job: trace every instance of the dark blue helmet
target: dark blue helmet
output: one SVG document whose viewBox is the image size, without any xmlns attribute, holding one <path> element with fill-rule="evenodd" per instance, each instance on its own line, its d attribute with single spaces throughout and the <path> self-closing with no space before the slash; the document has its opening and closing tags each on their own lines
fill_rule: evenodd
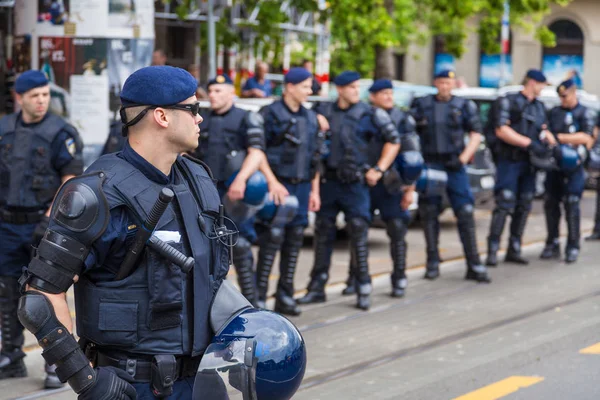
<svg viewBox="0 0 600 400">
<path fill-rule="evenodd" d="M 306 366 L 306 350 L 304 341 L 298 329 L 285 317 L 267 310 L 247 309 L 231 321 L 217 333 L 203 355 L 195 381 L 193 399 L 198 400 L 224 399 L 224 394 L 242 394 L 243 398 L 262 400 L 286 400 L 292 398 L 302 382 Z"/>
<path fill-rule="evenodd" d="M 410 150 L 412 151 L 402 151 L 396 159 L 395 164 L 405 185 L 412 185 L 420 176 L 425 165 L 423 157 L 419 151 Z"/>
<path fill-rule="evenodd" d="M 598 172 L 600 171 L 600 146 L 596 145 L 594 145 L 594 146 L 589 152 L 587 162 L 587 168 L 593 171 Z"/>
<path fill-rule="evenodd" d="M 568 172 L 572 172 L 580 166 L 581 162 L 581 157 L 576 149 L 568 145 L 560 145 L 559 168 L 563 171 Z"/>
<path fill-rule="evenodd" d="M 277 206 L 272 199 L 267 199 L 262 209 L 258 210 L 257 217 L 259 218 L 264 222 L 280 226 L 284 226 L 293 220 L 297 213 L 299 205 L 297 197 L 293 195 L 287 195 L 283 203 Z"/>
<path fill-rule="evenodd" d="M 266 178 L 262 172 L 258 171 L 253 174 L 249 178 L 246 183 L 246 187 L 243 200 L 246 203 L 253 206 L 258 206 L 264 204 L 265 198 L 268 191 L 268 186 Z M 229 187 L 236 177 L 239 171 L 235 171 L 225 183 L 226 187 Z"/>
</svg>

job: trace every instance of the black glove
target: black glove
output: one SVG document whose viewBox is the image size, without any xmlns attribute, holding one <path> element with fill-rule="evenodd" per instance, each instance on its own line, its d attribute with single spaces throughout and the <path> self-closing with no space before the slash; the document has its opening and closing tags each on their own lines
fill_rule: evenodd
<svg viewBox="0 0 600 400">
<path fill-rule="evenodd" d="M 49 217 L 45 215 L 44 215 L 41 220 L 37 225 L 34 230 L 32 238 L 32 246 L 37 247 L 44 236 L 49 224 Z"/>
<path fill-rule="evenodd" d="M 548 148 L 540 142 L 535 140 L 532 140 L 530 144 L 527 148 L 528 151 L 539 157 L 546 157 L 548 154 Z"/>
<path fill-rule="evenodd" d="M 123 370 L 113 367 L 99 367 L 95 369 L 97 374 L 95 383 L 78 396 L 78 400 L 96 400 L 100 399 L 129 400 L 137 400 L 137 394 L 134 388 L 131 384 L 133 380 L 130 375 Z"/>
<path fill-rule="evenodd" d="M 454 171 L 460 171 L 463 166 L 463 164 L 458 156 L 453 156 L 450 160 L 446 162 L 444 166 L 447 170 Z"/>
</svg>

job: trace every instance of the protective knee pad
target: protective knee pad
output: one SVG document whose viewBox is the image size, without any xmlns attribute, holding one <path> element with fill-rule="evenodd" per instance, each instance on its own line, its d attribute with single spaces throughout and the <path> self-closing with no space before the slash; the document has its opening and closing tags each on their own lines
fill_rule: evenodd
<svg viewBox="0 0 600 400">
<path fill-rule="evenodd" d="M 253 257 L 251 249 L 251 243 L 245 238 L 240 236 L 235 246 L 233 247 L 232 252 L 234 264 L 248 260 L 248 259 L 253 260 Z"/>
<path fill-rule="evenodd" d="M 532 208 L 532 204 L 534 197 L 534 193 L 522 193 L 517 200 L 515 211 L 523 212 L 528 213 Z"/>
<path fill-rule="evenodd" d="M 474 206 L 471 204 L 465 204 L 458 210 L 457 217 L 460 220 L 468 218 L 472 218 L 474 213 Z"/>
<path fill-rule="evenodd" d="M 96 373 L 83 353 L 75 339 L 58 319 L 51 303 L 42 293 L 33 291 L 26 291 L 19 301 L 18 316 L 24 327 L 34 334 L 43 350 L 42 355 L 48 364 L 57 366 L 56 373 L 61 382 L 68 382 L 76 393 L 80 393 L 95 383 Z"/>
<path fill-rule="evenodd" d="M 497 208 L 504 210 L 511 214 L 514 212 L 516 205 L 516 196 L 514 192 L 507 189 L 503 189 L 496 193 L 495 199 Z"/>
<path fill-rule="evenodd" d="M 359 236 L 363 235 L 368 232 L 369 225 L 368 225 L 367 221 L 362 218 L 358 217 L 353 217 L 355 218 L 351 218 L 348 222 L 348 226 L 350 231 L 351 236 Z"/>
<path fill-rule="evenodd" d="M 387 233 L 389 238 L 394 242 L 399 241 L 403 241 L 407 231 L 407 226 L 403 219 L 397 218 L 386 222 Z"/>
</svg>

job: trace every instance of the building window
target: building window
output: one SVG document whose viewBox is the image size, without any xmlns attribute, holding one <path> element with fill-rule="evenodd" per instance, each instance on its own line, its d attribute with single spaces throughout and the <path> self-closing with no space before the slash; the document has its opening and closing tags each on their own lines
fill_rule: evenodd
<svg viewBox="0 0 600 400">
<path fill-rule="evenodd" d="M 545 47 L 543 53 L 542 68 L 548 79 L 552 84 L 557 85 L 565 79 L 573 78 L 579 87 L 583 87 L 584 37 L 583 31 L 575 22 L 565 19 L 555 21 L 548 27 L 556 36 L 556 46 L 551 48 Z"/>
<path fill-rule="evenodd" d="M 404 60 L 405 56 L 406 55 L 397 53 L 394 55 L 395 59 L 395 79 L 398 80 L 404 80 Z"/>
</svg>

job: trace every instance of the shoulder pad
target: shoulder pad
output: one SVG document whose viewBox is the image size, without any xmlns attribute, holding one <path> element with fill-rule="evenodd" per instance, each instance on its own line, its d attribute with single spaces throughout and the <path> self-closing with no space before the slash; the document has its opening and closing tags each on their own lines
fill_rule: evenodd
<svg viewBox="0 0 600 400">
<path fill-rule="evenodd" d="M 476 104 L 473 100 L 468 100 L 465 105 L 465 109 L 468 113 L 472 115 L 476 115 L 477 114 L 478 108 Z"/>
<path fill-rule="evenodd" d="M 415 133 L 416 129 L 416 122 L 413 116 L 407 113 L 405 114 L 404 123 L 404 134 L 410 134 Z"/>
<path fill-rule="evenodd" d="M 373 107 L 373 120 L 375 124 L 376 127 L 380 128 L 392 122 L 390 115 L 384 110 L 378 107 Z"/>
<path fill-rule="evenodd" d="M 55 199 L 49 223 L 49 228 L 57 232 L 76 237 L 78 242 L 88 246 L 101 236 L 106 229 L 110 218 L 109 206 L 103 190 L 103 184 L 106 178 L 105 172 L 98 171 L 93 173 L 85 174 L 68 180 L 59 191 Z"/>
<path fill-rule="evenodd" d="M 510 99 L 506 96 L 502 96 L 504 97 L 501 97 L 497 100 L 499 105 L 500 109 L 505 110 L 509 110 L 510 108 Z"/>
<path fill-rule="evenodd" d="M 466 102 L 467 102 L 464 98 L 456 96 L 453 95 L 449 103 L 454 107 L 459 108 L 463 108 Z"/>
<path fill-rule="evenodd" d="M 17 117 L 17 113 L 13 113 L 8 115 L 7 115 L 2 118 L 0 118 L 0 134 L 5 134 L 11 132 L 13 132 L 16 128 Z"/>
<path fill-rule="evenodd" d="M 328 118 L 330 117 L 331 112 L 333 104 L 332 102 L 320 102 L 315 105 L 317 106 L 312 109 L 318 114 L 320 114 Z"/>
<path fill-rule="evenodd" d="M 185 163 L 186 160 L 195 164 L 196 164 L 204 169 L 204 171 L 211 180 L 215 180 L 212 172 L 210 168 L 207 164 L 200 160 L 188 154 L 184 154 L 182 158 Z"/>
<path fill-rule="evenodd" d="M 256 112 L 249 111 L 246 115 L 246 121 L 245 121 L 248 126 L 248 128 L 262 128 L 264 125 L 264 119 L 262 115 Z"/>
</svg>

